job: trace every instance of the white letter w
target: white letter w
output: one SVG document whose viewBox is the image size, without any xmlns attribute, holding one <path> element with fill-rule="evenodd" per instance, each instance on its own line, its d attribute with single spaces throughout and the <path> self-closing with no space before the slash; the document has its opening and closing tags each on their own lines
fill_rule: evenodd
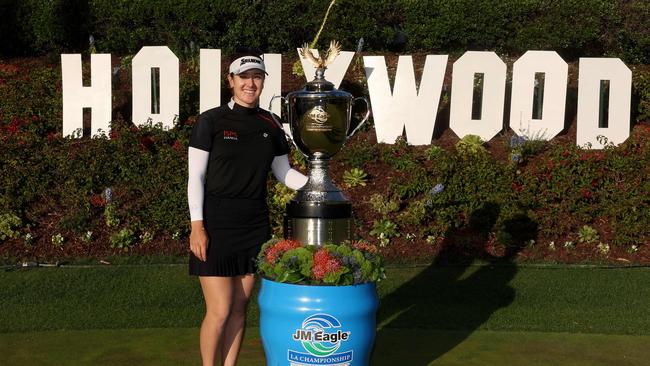
<svg viewBox="0 0 650 366">
<path fill-rule="evenodd" d="M 415 145 L 427 145 L 431 143 L 448 56 L 444 55 L 427 55 L 419 88 L 416 85 L 412 56 L 400 56 L 398 62 L 392 94 L 384 56 L 364 56 L 364 65 L 372 107 L 377 139 L 379 143 L 394 143 L 397 137 L 401 136 L 405 128 L 408 143 Z"/>
</svg>

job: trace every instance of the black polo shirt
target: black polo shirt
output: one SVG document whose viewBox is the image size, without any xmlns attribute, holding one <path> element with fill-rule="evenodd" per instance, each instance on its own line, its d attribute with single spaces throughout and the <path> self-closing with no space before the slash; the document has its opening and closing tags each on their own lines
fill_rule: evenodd
<svg viewBox="0 0 650 366">
<path fill-rule="evenodd" d="M 223 198 L 258 199 L 265 199 L 267 195 L 266 185 L 268 174 L 271 168 L 271 163 L 275 156 L 279 156 L 289 153 L 289 148 L 284 133 L 280 126 L 274 122 L 270 113 L 260 108 L 247 108 L 234 103 L 232 107 L 225 105 L 205 111 L 200 115 L 196 124 L 193 128 L 189 146 L 209 152 L 209 160 L 206 174 L 205 191 L 206 195 Z"/>
</svg>

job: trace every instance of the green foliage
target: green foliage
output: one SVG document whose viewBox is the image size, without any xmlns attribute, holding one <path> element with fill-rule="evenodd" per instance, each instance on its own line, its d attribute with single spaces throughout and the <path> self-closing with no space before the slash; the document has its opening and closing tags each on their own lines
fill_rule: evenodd
<svg viewBox="0 0 650 366">
<path fill-rule="evenodd" d="M 650 121 L 650 73 L 642 73 L 640 72 L 635 74 L 634 73 L 633 84 L 634 93 L 638 99 L 637 117 L 637 121 Z"/>
<path fill-rule="evenodd" d="M 111 203 L 107 204 L 104 211 L 104 215 L 106 226 L 110 228 L 116 227 L 120 224 L 120 220 L 117 213 L 117 208 L 115 203 Z"/>
<path fill-rule="evenodd" d="M 294 197 L 296 192 L 286 186 L 282 183 L 270 180 L 269 179 L 268 188 L 268 193 L 267 202 L 269 209 L 271 225 L 277 237 L 282 235 L 282 231 L 284 219 L 284 215 L 286 211 L 286 204 Z"/>
<path fill-rule="evenodd" d="M 342 159 L 352 166 L 364 167 L 366 164 L 375 160 L 377 156 L 378 150 L 376 144 L 358 143 L 353 143 L 345 146 L 342 153 Z"/>
<path fill-rule="evenodd" d="M 51 242 L 54 247 L 60 248 L 63 244 L 65 242 L 65 238 L 59 233 L 51 236 Z"/>
<path fill-rule="evenodd" d="M 397 196 L 402 199 L 407 198 L 412 198 L 427 191 L 431 188 L 431 183 L 428 172 L 421 166 L 411 163 L 411 168 L 409 172 L 402 175 L 395 175 L 389 178 L 389 190 L 393 192 Z"/>
<path fill-rule="evenodd" d="M 361 169 L 357 168 L 353 168 L 345 171 L 343 175 L 344 184 L 348 187 L 366 186 L 367 177 L 367 173 Z"/>
<path fill-rule="evenodd" d="M 389 199 L 378 193 L 374 193 L 376 194 L 371 195 L 369 202 L 374 211 L 378 213 L 381 216 L 386 216 L 390 214 L 399 210 L 399 202 L 394 199 Z"/>
<path fill-rule="evenodd" d="M 427 160 L 434 160 L 441 155 L 445 154 L 445 150 L 440 147 L 435 145 L 431 145 L 430 147 L 425 150 L 425 156 Z"/>
<path fill-rule="evenodd" d="M 412 148 L 403 136 L 399 136 L 396 140 L 394 144 L 389 145 L 381 151 L 381 160 L 385 163 L 399 171 L 408 171 L 417 165 L 417 162 Z"/>
<path fill-rule="evenodd" d="M 387 246 L 392 238 L 399 236 L 398 229 L 397 225 L 388 218 L 383 219 L 374 221 L 372 229 L 369 234 L 378 238 L 380 242 L 380 246 Z"/>
<path fill-rule="evenodd" d="M 506 215 L 514 209 L 506 204 L 512 189 L 510 186 L 514 173 L 503 164 L 495 164 L 495 160 L 486 154 L 480 154 L 470 159 L 463 155 L 449 155 L 438 159 L 432 173 L 438 183 L 426 194 L 425 201 L 431 216 L 428 230 L 430 234 L 437 237 L 445 234 L 448 230 L 460 228 L 469 225 L 489 231 L 501 214 Z"/>
<path fill-rule="evenodd" d="M 410 200 L 405 210 L 401 212 L 398 218 L 398 223 L 402 223 L 406 225 L 411 225 L 419 227 L 423 222 L 426 219 L 428 210 L 427 209 L 426 202 L 423 200 Z"/>
<path fill-rule="evenodd" d="M 543 139 L 543 135 L 531 135 L 524 132 L 521 136 L 513 135 L 511 136 L 507 148 L 510 152 L 509 159 L 512 164 L 521 164 L 531 157 L 536 155 L 543 151 L 547 147 L 547 142 Z"/>
<path fill-rule="evenodd" d="M 600 239 L 599 235 L 597 231 L 593 228 L 587 225 L 584 225 L 578 232 L 578 241 L 581 243 L 585 243 L 589 244 L 594 243 Z"/>
<path fill-rule="evenodd" d="M 93 218 L 89 208 L 82 208 L 78 210 L 63 218 L 61 225 L 62 228 L 80 233 L 86 230 L 92 222 Z"/>
<path fill-rule="evenodd" d="M 17 216 L 11 213 L 4 213 L 0 215 L 0 240 L 3 241 L 9 238 L 15 238 L 19 236 L 20 232 L 15 229 L 20 229 L 22 224 L 22 220 Z"/>
<path fill-rule="evenodd" d="M 92 241 L 93 237 L 93 232 L 91 231 L 87 231 L 81 235 L 81 240 L 86 243 L 90 243 Z"/>
<path fill-rule="evenodd" d="M 582 56 L 617 55 L 630 62 L 647 63 L 650 58 L 650 37 L 646 29 L 650 5 L 645 0 L 576 0 L 560 2 L 526 1 L 460 0 L 452 2 L 437 0 L 414 1 L 406 0 L 338 0 L 332 9 L 316 47 L 324 48 L 329 39 L 338 39 L 346 50 L 354 50 L 360 37 L 365 39 L 365 49 L 372 51 L 416 51 L 457 52 L 472 49 L 489 49 L 511 53 L 523 52 L 531 49 L 553 49 L 570 58 Z M 191 46 L 217 48 L 230 52 L 240 45 L 248 45 L 269 52 L 294 52 L 295 47 L 311 40 L 318 31 L 329 2 L 306 2 L 302 0 L 238 2 L 236 7 L 226 0 L 205 0 L 170 2 L 151 0 L 120 2 L 105 0 L 78 2 L 29 0 L 0 6 L 6 20 L 0 29 L 8 37 L 0 50 L 13 54 L 41 54 L 49 52 L 60 53 L 69 49 L 88 50 L 88 35 L 94 35 L 97 51 L 132 54 L 145 45 L 168 45 L 178 55 L 184 58 L 191 53 Z M 291 22 L 272 21 L 286 18 L 289 13 Z"/>
<path fill-rule="evenodd" d="M 127 250 L 135 243 L 136 238 L 133 231 L 127 228 L 124 228 L 110 236 L 111 247 L 120 249 Z"/>
<path fill-rule="evenodd" d="M 501 215 L 495 225 L 496 227 L 496 238 L 499 243 L 507 247 L 515 247 L 519 248 L 525 245 L 531 246 L 534 244 L 538 229 L 538 225 L 524 212 L 516 212 L 512 213 L 505 213 Z"/>
<path fill-rule="evenodd" d="M 464 156 L 471 157 L 486 153 L 487 151 L 483 145 L 484 141 L 480 137 L 476 135 L 465 135 L 461 140 L 457 142 L 455 147 L 459 154 Z"/>
</svg>

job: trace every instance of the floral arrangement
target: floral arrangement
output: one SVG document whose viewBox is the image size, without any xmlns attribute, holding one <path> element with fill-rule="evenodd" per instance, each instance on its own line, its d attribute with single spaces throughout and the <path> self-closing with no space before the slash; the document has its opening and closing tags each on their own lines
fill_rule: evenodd
<svg viewBox="0 0 650 366">
<path fill-rule="evenodd" d="M 386 277 L 381 257 L 379 256 L 377 247 L 363 241 L 345 242 L 341 244 L 328 244 L 321 246 L 303 246 L 299 241 L 272 239 L 263 245 L 258 258 L 258 271 L 261 276 L 277 282 L 314 285 L 349 285 L 380 281 Z"/>
</svg>

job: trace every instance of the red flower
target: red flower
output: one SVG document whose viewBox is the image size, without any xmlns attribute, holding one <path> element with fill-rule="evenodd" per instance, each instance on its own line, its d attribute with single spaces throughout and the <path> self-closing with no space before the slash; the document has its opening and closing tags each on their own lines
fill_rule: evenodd
<svg viewBox="0 0 650 366">
<path fill-rule="evenodd" d="M 292 249 L 300 247 L 301 245 L 298 241 L 290 240 L 282 240 L 269 247 L 266 253 L 266 258 L 267 262 L 271 263 L 275 263 L 284 253 Z"/>
<path fill-rule="evenodd" d="M 57 135 L 57 133 L 55 132 L 51 132 L 47 134 L 47 137 L 48 141 L 52 141 L 56 139 Z"/>
<path fill-rule="evenodd" d="M 596 188 L 598 185 L 598 181 L 595 179 L 594 178 L 591 182 L 591 187 Z"/>
<path fill-rule="evenodd" d="M 118 139 L 120 135 L 118 134 L 120 133 L 116 131 L 118 130 L 111 130 L 109 134 L 110 139 Z"/>
<path fill-rule="evenodd" d="M 548 181 L 550 182 L 551 181 L 553 176 L 552 173 L 548 172 L 550 173 L 546 173 L 544 174 L 547 180 Z"/>
<path fill-rule="evenodd" d="M 150 136 L 142 136 L 139 141 L 140 143 L 140 147 L 144 150 L 148 150 L 154 143 L 154 141 L 152 137 Z"/>
<path fill-rule="evenodd" d="M 90 199 L 90 203 L 95 207 L 100 207 L 105 205 L 107 203 L 106 202 L 104 198 L 101 194 L 93 194 Z"/>
<path fill-rule="evenodd" d="M 597 151 L 599 152 L 594 153 L 594 157 L 593 155 L 595 161 L 600 161 L 604 160 L 604 156 L 605 157 L 603 152 Z"/>
<path fill-rule="evenodd" d="M 352 248 L 371 253 L 377 253 L 378 250 L 376 246 L 367 243 L 363 241 L 355 241 L 351 243 Z"/>
<path fill-rule="evenodd" d="M 581 190 L 584 198 L 586 199 L 590 199 L 592 196 L 592 192 L 588 189 L 584 188 Z"/>
<path fill-rule="evenodd" d="M 517 182 L 513 182 L 511 186 L 513 190 L 515 190 L 517 192 L 521 192 L 523 189 L 523 184 Z"/>
<path fill-rule="evenodd" d="M 175 140 L 172 146 L 172 148 L 176 151 L 180 151 L 182 148 L 183 147 L 181 142 L 179 140 Z"/>
<path fill-rule="evenodd" d="M 326 249 L 319 249 L 314 255 L 314 264 L 312 270 L 315 279 L 322 280 L 327 274 L 334 273 L 340 270 L 341 264 L 335 259 L 330 256 Z"/>
<path fill-rule="evenodd" d="M 563 151 L 562 156 L 566 158 L 566 156 L 567 158 L 570 154 L 569 150 L 564 150 L 564 153 Z"/>
<path fill-rule="evenodd" d="M 32 117 L 32 121 L 35 122 L 39 121 L 40 117 L 36 115 L 33 115 Z"/>
</svg>

